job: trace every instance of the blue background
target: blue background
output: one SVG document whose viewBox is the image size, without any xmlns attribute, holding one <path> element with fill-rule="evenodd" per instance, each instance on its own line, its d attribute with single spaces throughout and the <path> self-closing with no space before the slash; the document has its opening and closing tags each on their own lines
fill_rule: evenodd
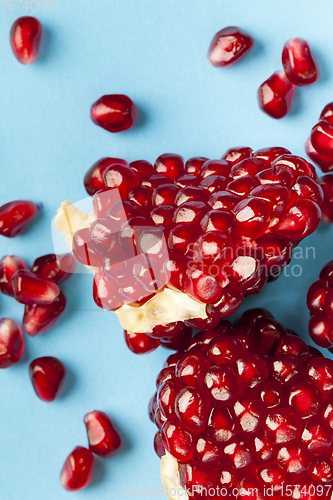
<svg viewBox="0 0 333 500">
<path fill-rule="evenodd" d="M 219 0 L 92 0 L 54 0 L 50 12 L 37 13 L 44 27 L 40 60 L 30 67 L 20 66 L 11 52 L 8 40 L 10 27 L 15 18 L 27 13 L 21 8 L 19 13 L 0 10 L 0 203 L 26 197 L 45 206 L 28 231 L 14 240 L 0 238 L 0 254 L 19 254 L 31 265 L 37 256 L 52 252 L 50 222 L 62 200 L 69 199 L 74 202 L 84 198 L 83 175 L 100 156 L 119 156 L 131 161 L 143 158 L 152 161 L 163 152 L 176 152 L 188 157 L 198 155 L 219 158 L 230 146 L 247 145 L 255 148 L 278 145 L 289 148 L 296 154 L 305 154 L 303 145 L 323 106 L 332 100 L 332 51 L 333 41 L 331 0 L 278 0 L 240 0 L 234 2 Z M 93 499 L 125 499 L 136 488 L 156 488 L 159 484 L 159 461 L 151 447 L 155 429 L 148 419 L 146 407 L 154 388 L 155 377 L 168 353 L 162 349 L 143 357 L 134 356 L 125 346 L 121 329 L 114 315 L 100 310 L 94 305 L 91 295 L 91 275 L 76 275 L 62 287 L 68 298 L 68 307 L 61 320 L 48 333 L 36 338 L 25 337 L 26 347 L 22 360 L 17 366 L 0 372 L 0 498 L 7 500 L 61 500 L 70 497 L 60 486 L 58 475 L 67 454 L 77 445 L 87 445 L 83 418 L 85 413 L 94 409 L 104 410 L 113 418 L 124 439 L 123 452 L 106 461 L 97 460 L 92 485 L 84 491 L 72 494 L 72 498 Z M 281 68 L 281 52 L 284 42 L 294 35 L 308 39 L 321 67 L 320 81 L 310 88 L 296 89 L 292 112 L 283 121 L 275 121 L 260 112 L 256 99 L 256 89 L 272 72 Z M 332 258 L 332 228 L 322 227 L 301 246 L 316 247 L 316 257 L 292 262 L 302 266 L 303 274 L 299 278 L 283 276 L 276 282 L 268 285 L 261 295 L 245 301 L 242 310 L 255 305 L 267 306 L 287 326 L 295 329 L 307 340 L 308 312 L 305 305 L 306 291 L 326 262 Z M 95 126 L 89 119 L 89 107 L 101 94 L 126 93 L 137 103 L 140 111 L 136 126 L 128 132 L 113 135 Z M 245 60 L 229 69 L 219 70 L 209 64 L 206 54 L 211 39 L 218 30 L 229 25 L 237 25 L 249 31 L 256 40 L 256 47 Z M 57 355 L 66 365 L 69 373 L 61 397 L 52 404 L 44 404 L 34 394 L 28 376 L 29 361 L 41 355 Z M 11 298 L 0 296 L 0 315 L 22 320 L 23 307 Z"/>
</svg>

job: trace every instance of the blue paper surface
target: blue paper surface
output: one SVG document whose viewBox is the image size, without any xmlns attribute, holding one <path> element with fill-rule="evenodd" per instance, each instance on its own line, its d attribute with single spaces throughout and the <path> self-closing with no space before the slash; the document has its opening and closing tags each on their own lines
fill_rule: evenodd
<svg viewBox="0 0 333 500">
<path fill-rule="evenodd" d="M 25 198 L 44 203 L 44 208 L 29 229 L 16 239 L 0 238 L 0 254 L 19 254 L 31 265 L 37 256 L 52 252 L 51 221 L 62 200 L 77 201 L 85 197 L 83 177 L 87 169 L 102 156 L 122 157 L 130 161 L 143 158 L 153 162 L 163 152 L 178 152 L 186 158 L 196 155 L 218 158 L 231 146 L 248 145 L 256 149 L 267 146 L 284 146 L 296 154 L 304 155 L 304 143 L 325 104 L 332 101 L 332 78 L 333 15 L 331 0 L 282 0 L 278 2 L 257 0 L 230 2 L 219 0 L 134 0 L 54 1 L 49 12 L 16 11 L 20 2 L 13 2 L 16 10 L 8 11 L 8 0 L 0 8 L 0 203 Z M 75 446 L 87 444 L 83 418 L 86 412 L 96 409 L 107 412 L 118 427 L 124 439 L 123 452 L 108 460 L 96 460 L 94 479 L 90 487 L 70 498 L 109 500 L 144 497 L 160 497 L 159 459 L 155 456 L 152 445 L 155 429 L 147 417 L 147 404 L 154 390 L 155 378 L 169 352 L 162 349 L 143 357 L 134 356 L 124 344 L 122 332 L 115 315 L 99 310 L 92 301 L 90 274 L 75 276 L 62 287 L 68 298 L 68 307 L 60 321 L 48 332 L 37 338 L 25 337 L 26 347 L 21 363 L 1 372 L 0 435 L 0 498 L 6 500 L 61 500 L 70 497 L 59 484 L 59 472 L 67 455 Z M 241 309 L 257 306 L 267 307 L 288 327 L 295 329 L 307 340 L 308 311 L 305 304 L 306 292 L 324 264 L 332 258 L 332 227 L 323 226 L 302 244 L 303 258 L 293 260 L 292 265 L 301 265 L 302 276 L 281 277 L 258 296 L 247 299 Z M 293 110 L 284 120 L 274 121 L 259 110 L 256 98 L 257 87 L 276 70 L 281 69 L 281 53 L 284 42 L 295 35 L 308 40 L 320 64 L 321 78 L 314 86 L 296 89 Z M 138 104 L 139 114 L 135 127 L 127 132 L 113 135 L 95 126 L 88 117 L 91 104 L 102 95 L 110 93 L 125 93 Z M 211 66 L 205 55 L 214 34 L 227 25 L 237 25 L 249 31 L 256 40 L 255 48 L 247 58 L 231 68 L 219 70 Z M 60 398 L 52 404 L 43 403 L 35 396 L 28 375 L 29 361 L 43 355 L 59 356 L 68 369 L 68 377 Z M 40 61 L 27 67 L 18 64 L 9 47 L 9 27 L 18 16 L 37 15 L 44 27 Z M 0 296 L 0 317 L 22 318 L 23 306 L 8 297 Z M 305 259 L 305 247 L 315 248 L 315 259 L 311 250 Z"/>
</svg>

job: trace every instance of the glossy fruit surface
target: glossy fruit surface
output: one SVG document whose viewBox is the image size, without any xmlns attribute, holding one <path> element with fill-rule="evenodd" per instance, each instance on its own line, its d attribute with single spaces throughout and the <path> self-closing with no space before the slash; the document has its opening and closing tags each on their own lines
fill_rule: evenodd
<svg viewBox="0 0 333 500">
<path fill-rule="evenodd" d="M 36 394 L 42 401 L 51 402 L 56 399 L 63 384 L 66 375 L 66 371 L 65 367 L 61 361 L 54 357 L 47 356 L 45 357 L 38 358 L 32 361 L 29 367 L 29 376 Z"/>
<path fill-rule="evenodd" d="M 231 65 L 245 57 L 250 51 L 253 48 L 254 42 L 253 38 L 243 30 L 235 26 L 231 26 L 223 29 L 215 35 L 211 43 L 208 53 L 208 58 L 212 65 L 216 67 L 226 67 Z"/>
<path fill-rule="evenodd" d="M 309 323 L 309 334 L 314 342 L 321 347 L 332 348 L 333 344 L 333 265 L 333 261 L 331 261 L 323 268 L 320 274 L 319 280 L 313 283 L 309 289 L 307 296 L 307 303 L 311 317 Z M 333 222 L 333 219 L 329 222 Z"/>
<path fill-rule="evenodd" d="M 136 118 L 136 106 L 132 100 L 125 95 L 118 95 L 104 95 L 92 105 L 90 113 L 91 118 L 94 123 L 99 126 L 110 132 L 115 133 L 127 130 L 133 126 Z"/>
<path fill-rule="evenodd" d="M 127 166 L 128 164 L 125 160 L 117 158 L 104 157 L 97 161 L 92 166 L 87 172 L 84 177 L 84 185 L 87 192 L 91 197 L 98 191 L 105 188 L 103 176 L 105 170 L 110 166 L 114 164 Z"/>
<path fill-rule="evenodd" d="M 0 288 L 1 292 L 5 294 L 10 296 L 14 296 L 14 293 L 12 289 L 11 282 L 12 277 L 18 270 L 23 269 L 28 269 L 27 264 L 20 257 L 13 255 L 8 255 L 3 257 L 0 261 Z"/>
<path fill-rule="evenodd" d="M 324 223 L 333 224 L 333 175 L 325 175 L 320 178 L 320 184 L 322 188 L 324 196 L 324 200 L 321 206 L 322 215 L 322 219 Z"/>
<path fill-rule="evenodd" d="M 173 456 L 177 463 L 181 486 L 189 491 L 195 486 L 211 488 L 214 500 L 220 496 L 215 493 L 224 487 L 226 498 L 234 498 L 233 489 L 252 486 L 263 493 L 250 498 L 265 498 L 264 492 L 268 485 L 273 488 L 275 498 L 279 498 L 285 485 L 289 483 L 294 499 L 298 498 L 296 485 L 307 481 L 307 487 L 314 488 L 327 482 L 327 471 L 323 463 L 331 464 L 331 448 L 333 440 L 333 414 L 332 399 L 333 362 L 317 353 L 310 352 L 310 348 L 295 334 L 290 333 L 264 309 L 246 311 L 241 318 L 239 325 L 221 324 L 210 330 L 198 333 L 184 352 L 177 353 L 169 357 L 156 382 L 157 390 L 149 405 L 150 418 L 155 422 L 159 430 L 163 447 L 158 447 L 158 455 L 162 454 L 164 450 Z M 193 498 L 211 498 L 198 492 Z M 162 478 L 166 471 L 162 461 Z"/>
<path fill-rule="evenodd" d="M 2 318 L 0 321 L 0 369 L 7 368 L 17 363 L 20 359 L 23 353 L 24 345 L 22 333 L 19 324 L 15 321 L 11 319 L 7 318 Z"/>
<path fill-rule="evenodd" d="M 65 281 L 71 277 L 76 268 L 76 260 L 71 253 L 59 255 L 51 254 L 44 255 L 36 259 L 33 264 L 31 271 L 39 277 L 43 279 L 49 279 L 54 281 L 57 283 L 61 283 Z"/>
<path fill-rule="evenodd" d="M 285 43 L 282 54 L 282 63 L 287 77 L 292 84 L 300 86 L 306 86 L 315 83 L 319 77 L 319 68 L 316 60 L 312 53 L 311 53 L 309 45 L 307 41 L 301 38 L 292 38 Z"/>
<path fill-rule="evenodd" d="M 39 49 L 42 36 L 42 25 L 35 17 L 25 16 L 15 20 L 10 31 L 10 45 L 15 56 L 18 61 L 23 64 L 32 64 L 38 59 L 39 53 Z"/>
<path fill-rule="evenodd" d="M 92 452 L 84 447 L 78 446 L 67 457 L 60 474 L 60 481 L 63 488 L 68 491 L 78 491 L 87 487 L 91 481 L 94 467 L 94 458 Z"/>
<path fill-rule="evenodd" d="M 280 119 L 284 117 L 290 111 L 292 104 L 294 92 L 294 86 L 290 82 L 283 71 L 277 71 L 260 86 L 258 90 L 258 101 L 260 109 L 273 118 Z"/>
<path fill-rule="evenodd" d="M 124 331 L 124 336 L 127 347 L 135 354 L 144 354 L 155 351 L 161 344 L 160 340 L 151 337 L 143 333 L 129 333 L 126 331 Z"/>
<path fill-rule="evenodd" d="M 85 414 L 84 421 L 86 428 L 90 450 L 97 455 L 106 458 L 114 455 L 120 450 L 121 444 L 121 439 L 114 427 L 111 420 L 104 412 L 98 411 L 92 411 L 92 412 Z"/>
<path fill-rule="evenodd" d="M 26 304 L 22 321 L 22 328 L 29 336 L 34 337 L 43 333 L 53 326 L 54 324 L 59 318 L 65 309 L 66 305 L 66 297 L 61 290 L 59 294 L 51 304 Z"/>
<path fill-rule="evenodd" d="M 60 290 L 57 284 L 52 280 L 45 278 L 42 279 L 32 272 L 26 269 L 21 269 L 14 274 L 12 278 L 11 283 L 15 299 L 19 302 L 32 305 L 35 304 L 50 304 L 57 298 L 60 293 Z"/>
<path fill-rule="evenodd" d="M 13 201 L 5 204 L 0 207 L 0 235 L 5 236 L 9 238 L 15 237 L 21 233 L 25 228 L 35 217 L 37 213 L 37 208 L 35 204 L 29 201 L 19 200 L 17 201 Z"/>
</svg>

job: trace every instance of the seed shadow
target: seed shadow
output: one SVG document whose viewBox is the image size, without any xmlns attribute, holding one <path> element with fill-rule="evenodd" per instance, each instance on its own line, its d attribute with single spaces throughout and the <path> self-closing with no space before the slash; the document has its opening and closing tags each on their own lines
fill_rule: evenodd
<svg viewBox="0 0 333 500">
<path fill-rule="evenodd" d="M 301 92 L 299 87 L 295 86 L 295 88 L 293 100 L 291 109 L 288 115 L 291 117 L 298 115 L 301 111 L 303 105 L 302 101 Z"/>
<path fill-rule="evenodd" d="M 24 347 L 22 355 L 20 359 L 20 364 L 27 363 L 30 361 L 29 349 L 27 345 L 27 344 L 26 340 L 24 343 Z M 24 333 L 24 330 L 23 331 Z"/>
<path fill-rule="evenodd" d="M 71 368 L 69 368 L 66 364 L 66 375 L 63 387 L 62 388 L 58 399 L 63 399 L 67 397 L 69 393 L 71 393 L 76 384 L 76 377 L 73 372 Z"/>
<path fill-rule="evenodd" d="M 119 434 L 121 438 L 122 445 L 120 450 L 119 455 L 122 455 L 129 452 L 131 449 L 132 451 L 133 446 L 131 442 L 128 438 L 126 434 L 122 432 L 122 427 L 117 420 L 112 417 L 111 420 L 116 430 Z M 109 458 L 112 460 L 113 457 Z"/>
<path fill-rule="evenodd" d="M 137 108 L 137 114 L 134 126 L 134 128 L 141 127 L 145 125 L 147 121 L 147 115 L 145 111 L 139 105 Z"/>
<path fill-rule="evenodd" d="M 89 486 L 95 486 L 101 482 L 105 476 L 106 472 L 106 465 L 103 460 L 100 457 L 94 456 L 94 469 L 93 476 L 91 482 Z"/>
<path fill-rule="evenodd" d="M 52 32 L 48 26 L 43 24 L 43 33 L 40 48 L 39 56 L 38 61 L 42 63 L 43 63 L 48 59 L 49 59 L 50 48 L 52 44 Z"/>
<path fill-rule="evenodd" d="M 314 45 L 314 48 L 313 53 L 314 53 L 317 60 L 319 66 L 320 74 L 318 81 L 319 84 L 325 83 L 330 79 L 331 75 L 330 67 L 329 66 L 326 59 L 323 55 L 319 49 L 318 51 Z"/>
<path fill-rule="evenodd" d="M 253 47 L 249 54 L 247 56 L 243 59 L 249 62 L 253 60 L 252 59 L 256 58 L 265 52 L 265 46 L 261 41 L 255 40 L 254 46 Z M 242 62 L 241 60 L 240 63 Z"/>
</svg>

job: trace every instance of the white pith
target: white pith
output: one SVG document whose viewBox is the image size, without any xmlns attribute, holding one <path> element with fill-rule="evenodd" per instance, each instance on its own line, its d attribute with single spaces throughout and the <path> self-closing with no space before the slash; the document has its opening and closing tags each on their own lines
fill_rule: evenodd
<svg viewBox="0 0 333 500">
<path fill-rule="evenodd" d="M 172 288 L 166 287 L 154 295 L 151 299 L 141 306 L 131 305 L 124 305 L 115 311 L 122 327 L 130 333 L 152 333 L 154 327 L 158 325 L 165 325 L 172 322 L 183 321 L 196 318 L 207 319 L 206 308 L 206 304 L 196 301 L 184 293 Z M 58 214 L 54 223 L 54 227 L 64 235 L 67 245 L 71 251 L 74 234 L 80 229 L 89 228 L 96 218 L 95 213 L 90 214 L 77 208 L 68 201 L 64 201 L 58 210 Z M 89 268 L 90 270 L 95 271 L 95 268 Z"/>
<path fill-rule="evenodd" d="M 162 483 L 165 489 L 167 496 L 169 500 L 188 500 L 189 498 L 186 492 L 182 486 L 180 482 L 179 470 L 178 461 L 170 454 L 167 452 L 161 459 L 161 477 Z M 175 493 L 175 495 L 172 494 Z"/>
</svg>

